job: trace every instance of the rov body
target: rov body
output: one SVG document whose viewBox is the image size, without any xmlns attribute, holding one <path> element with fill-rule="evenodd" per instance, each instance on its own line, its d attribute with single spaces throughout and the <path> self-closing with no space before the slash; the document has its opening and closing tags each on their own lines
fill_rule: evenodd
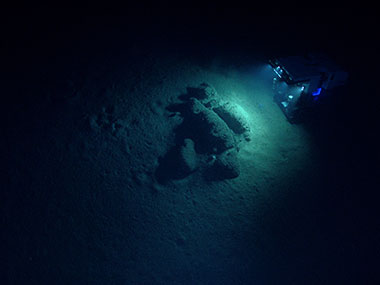
<svg viewBox="0 0 380 285">
<path fill-rule="evenodd" d="M 320 104 L 324 103 L 326 97 L 333 96 L 334 91 L 338 87 L 344 86 L 347 82 L 349 74 L 327 58 L 323 56 L 307 55 L 309 56 L 293 56 L 271 59 L 269 62 L 273 69 L 274 74 L 273 83 L 274 100 L 279 106 L 289 121 L 289 122 L 294 123 L 302 122 L 305 118 L 313 114 Z"/>
</svg>

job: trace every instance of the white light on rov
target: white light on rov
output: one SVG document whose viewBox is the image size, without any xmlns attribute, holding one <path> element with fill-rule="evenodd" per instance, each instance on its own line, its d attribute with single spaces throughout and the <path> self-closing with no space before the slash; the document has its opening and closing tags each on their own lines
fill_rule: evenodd
<svg viewBox="0 0 380 285">
<path fill-rule="evenodd" d="M 305 86 L 301 86 L 301 90 L 302 92 L 305 88 Z"/>
<path fill-rule="evenodd" d="M 276 74 L 277 74 L 279 78 L 282 78 L 281 73 L 282 75 L 283 71 L 280 66 L 277 66 L 277 67 L 273 69 Z"/>
</svg>

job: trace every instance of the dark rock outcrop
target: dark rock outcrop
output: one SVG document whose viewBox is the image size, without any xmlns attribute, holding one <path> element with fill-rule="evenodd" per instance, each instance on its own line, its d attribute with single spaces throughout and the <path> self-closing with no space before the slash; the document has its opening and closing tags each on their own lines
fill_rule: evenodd
<svg viewBox="0 0 380 285">
<path fill-rule="evenodd" d="M 159 183 L 164 183 L 170 180 L 182 179 L 201 168 L 206 179 L 211 180 L 215 180 L 232 179 L 238 177 L 240 173 L 239 163 L 237 155 L 242 137 L 249 138 L 249 127 L 239 106 L 228 103 L 220 104 L 215 89 L 207 83 L 203 83 L 198 87 L 187 87 L 187 93 L 179 97 L 183 102 L 172 104 L 166 108 L 174 114 L 169 117 L 180 117 L 182 121 L 174 130 L 175 134 L 175 145 L 167 152 L 165 156 L 159 159 L 159 166 L 156 171 L 156 177 Z"/>
</svg>

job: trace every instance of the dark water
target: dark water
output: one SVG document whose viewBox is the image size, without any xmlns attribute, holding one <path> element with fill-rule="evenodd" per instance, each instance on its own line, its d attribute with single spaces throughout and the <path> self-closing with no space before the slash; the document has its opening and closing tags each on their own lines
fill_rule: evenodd
<svg viewBox="0 0 380 285">
<path fill-rule="evenodd" d="M 377 54 L 372 38 L 365 35 L 374 27 L 371 19 L 361 20 L 359 24 L 335 19 L 318 24 L 302 18 L 302 22 L 282 17 L 280 28 L 272 17 L 248 19 L 233 16 L 230 20 L 202 17 L 199 23 L 189 15 L 171 21 L 144 21 L 139 18 L 76 18 L 70 23 L 65 19 L 38 21 L 34 23 L 5 21 L 7 25 L 1 93 L 2 106 L 1 193 L 1 273 L 3 284 L 250 284 L 375 284 L 376 273 L 374 260 L 379 252 L 378 193 L 379 183 L 373 176 L 378 170 L 378 121 L 376 112 L 378 107 L 375 60 Z M 321 195 L 310 208 L 305 210 L 308 214 L 287 223 L 289 228 L 298 228 L 295 232 L 305 236 L 296 239 L 298 243 L 271 257 L 261 256 L 262 263 L 243 262 L 249 259 L 241 249 L 230 256 L 239 266 L 216 268 L 217 260 L 210 259 L 208 264 L 183 264 L 183 272 L 166 272 L 165 265 L 174 263 L 176 258 L 156 249 L 144 250 L 145 256 L 137 251 L 147 245 L 159 245 L 151 242 L 149 236 L 160 230 L 148 216 L 144 227 L 138 222 L 144 220 L 145 209 L 140 195 L 117 196 L 125 181 L 115 181 L 115 185 L 105 185 L 98 167 L 84 161 L 78 170 L 74 159 L 80 157 L 78 150 L 69 148 L 71 139 L 65 136 L 71 125 L 59 119 L 71 117 L 70 124 L 80 118 L 81 110 L 72 110 L 69 116 L 61 106 L 70 85 L 85 86 L 86 73 L 102 66 L 119 68 L 117 62 L 121 58 L 132 67 L 144 60 L 144 51 L 164 56 L 175 53 L 208 67 L 213 54 L 222 57 L 225 63 L 243 68 L 252 61 L 274 55 L 298 54 L 308 51 L 322 51 L 332 57 L 351 73 L 348 87 L 336 96 L 327 111 L 303 125 L 321 149 L 323 163 L 315 166 L 315 173 L 324 179 L 314 186 Z M 308 223 L 319 223 L 321 243 L 309 242 Z M 94 93 L 101 93 L 111 79 L 103 77 L 97 79 Z M 119 223 L 111 225 L 116 231 L 107 232 L 108 217 L 120 217 Z M 186 266 L 198 268 L 199 275 L 187 278 Z M 89 109 L 93 100 L 108 101 L 101 96 L 85 94 L 89 99 Z M 241 245 L 250 252 L 250 237 L 246 236 Z M 175 243 L 180 247 L 186 244 L 185 238 L 179 236 Z M 131 179 L 141 182 L 145 178 L 131 174 Z M 100 195 L 105 188 L 112 192 L 107 195 Z M 138 57 L 134 56 L 136 50 L 142 50 Z M 295 206 L 303 203 L 301 196 Z M 98 208 L 110 210 L 98 213 Z M 68 78 L 75 78 L 73 83 L 68 82 Z M 312 256 L 304 256 L 305 250 Z M 107 69 L 99 74 L 107 74 Z"/>
</svg>

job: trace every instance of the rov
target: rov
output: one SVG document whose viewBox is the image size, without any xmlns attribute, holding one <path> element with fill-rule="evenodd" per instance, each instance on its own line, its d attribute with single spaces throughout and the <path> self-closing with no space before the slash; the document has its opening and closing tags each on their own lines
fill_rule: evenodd
<svg viewBox="0 0 380 285">
<path fill-rule="evenodd" d="M 269 62 L 273 69 L 275 76 L 273 80 L 274 99 L 290 122 L 295 123 L 301 122 L 304 118 L 312 114 L 324 100 L 325 97 L 332 96 L 337 87 L 346 85 L 348 77 L 348 73 L 343 70 L 337 65 L 324 56 L 320 55 L 310 55 L 306 56 L 293 56 L 271 59 Z"/>
</svg>

